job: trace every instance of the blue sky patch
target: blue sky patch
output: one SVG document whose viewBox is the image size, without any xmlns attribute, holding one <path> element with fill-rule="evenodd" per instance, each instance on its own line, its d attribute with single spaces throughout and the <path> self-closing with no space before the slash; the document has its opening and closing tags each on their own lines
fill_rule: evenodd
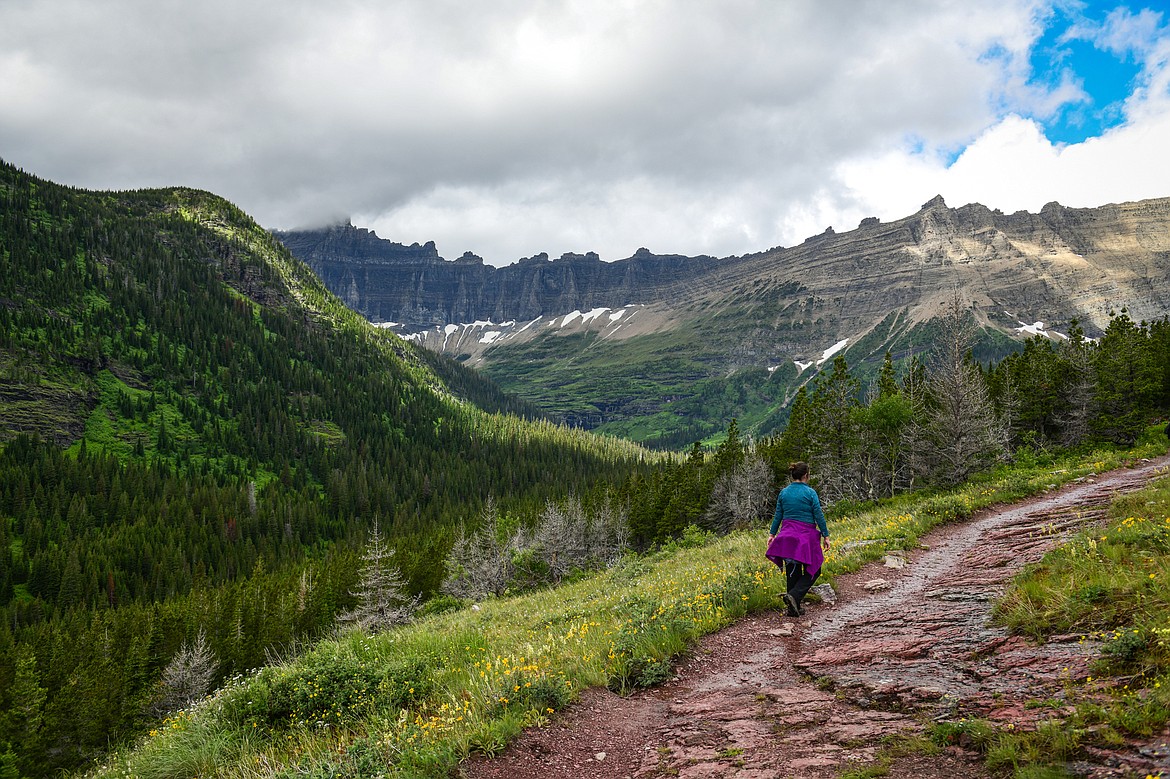
<svg viewBox="0 0 1170 779">
<path fill-rule="evenodd" d="M 1066 80 L 1078 86 L 1083 92 L 1081 99 L 1063 103 L 1050 115 L 1031 117 L 1041 125 L 1047 138 L 1055 144 L 1074 144 L 1099 135 L 1124 121 L 1123 102 L 1134 90 L 1142 65 L 1131 52 L 1113 52 L 1090 39 L 1092 31 L 1101 29 L 1110 13 L 1119 7 L 1116 3 L 1093 2 L 1055 9 L 1043 36 L 1036 42 L 1031 51 L 1032 85 L 1053 90 Z"/>
</svg>

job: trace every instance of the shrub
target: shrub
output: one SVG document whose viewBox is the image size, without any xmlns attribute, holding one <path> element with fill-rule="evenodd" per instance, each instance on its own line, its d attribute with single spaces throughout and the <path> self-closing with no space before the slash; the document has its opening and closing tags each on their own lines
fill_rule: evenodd
<svg viewBox="0 0 1170 779">
<path fill-rule="evenodd" d="M 399 663 L 379 668 L 348 655 L 323 653 L 306 659 L 293 668 L 269 668 L 235 691 L 224 702 L 225 716 L 240 724 L 282 729 L 297 725 L 341 725 L 381 711 L 406 708 L 423 698 L 432 689 L 431 664 L 421 658 L 406 658 Z"/>
</svg>

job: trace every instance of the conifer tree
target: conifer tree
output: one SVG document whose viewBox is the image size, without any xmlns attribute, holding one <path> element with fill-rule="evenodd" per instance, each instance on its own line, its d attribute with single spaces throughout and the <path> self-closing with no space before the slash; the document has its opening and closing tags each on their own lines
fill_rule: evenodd
<svg viewBox="0 0 1170 779">
<path fill-rule="evenodd" d="M 157 708 L 160 713 L 170 713 L 186 707 L 200 700 L 209 693 L 218 662 L 208 643 L 205 631 L 201 628 L 193 644 L 184 644 L 163 671 L 161 682 L 161 693 Z"/>
<path fill-rule="evenodd" d="M 396 551 L 384 543 L 376 520 L 362 556 L 363 563 L 358 586 L 351 594 L 356 597 L 357 603 L 352 609 L 338 616 L 340 625 L 356 628 L 368 634 L 379 633 L 411 620 L 418 605 L 418 598 L 408 594 L 405 580 L 399 569 L 392 561 Z"/>
<path fill-rule="evenodd" d="M 801 385 L 794 397 L 788 423 L 776 446 L 772 450 L 773 466 L 778 482 L 785 482 L 789 466 L 792 462 L 809 459 L 812 446 L 816 421 L 806 385 Z"/>
<path fill-rule="evenodd" d="M 10 744 L 3 744 L 3 753 L 0 753 L 0 779 L 21 779 L 18 757 L 12 750 Z"/>
<path fill-rule="evenodd" d="M 928 380 L 929 404 L 921 438 L 927 466 L 934 481 L 946 485 L 957 484 L 1006 454 L 1006 432 L 994 412 L 985 380 L 969 357 L 969 349 L 974 336 L 969 314 L 956 292 L 940 321 L 940 334 Z"/>
<path fill-rule="evenodd" d="M 18 756 L 27 769 L 37 765 L 45 735 L 43 726 L 47 691 L 42 685 L 33 648 L 27 645 L 17 647 L 13 682 L 10 690 L 11 706 L 5 718 L 4 730 L 11 742 L 18 745 Z"/>
<path fill-rule="evenodd" d="M 879 398 L 888 397 L 899 393 L 899 389 L 896 378 L 896 374 L 891 353 L 888 349 L 884 356 L 877 383 L 878 395 Z"/>
<path fill-rule="evenodd" d="M 1098 412 L 1093 421 L 1093 427 L 1098 434 L 1111 441 L 1123 444 L 1132 444 L 1144 428 L 1153 410 L 1154 403 L 1161 389 L 1161 382 L 1151 350 L 1147 326 L 1135 324 L 1124 310 L 1113 318 L 1095 349 L 1096 403 Z"/>
<path fill-rule="evenodd" d="M 664 539 L 678 536 L 689 526 L 698 523 L 704 506 L 709 498 L 708 485 L 705 475 L 705 455 L 699 442 L 694 442 L 685 462 L 675 467 L 666 484 L 667 501 L 657 528 L 657 538 Z"/>
<path fill-rule="evenodd" d="M 1062 376 L 1060 402 L 1056 417 L 1059 430 L 1059 443 L 1065 446 L 1074 446 L 1087 439 L 1091 431 L 1091 422 L 1095 412 L 1095 370 L 1093 362 L 1092 345 L 1085 337 L 1085 333 L 1075 318 L 1070 324 L 1068 339 L 1060 344 L 1057 351 Z"/>
<path fill-rule="evenodd" d="M 869 499 L 890 496 L 903 487 L 908 479 L 910 460 L 907 450 L 907 431 L 912 421 L 914 410 L 912 400 L 903 392 L 896 379 L 891 354 L 887 350 L 876 386 L 876 394 L 864 408 L 860 409 L 857 416 L 861 431 L 862 443 L 858 455 L 859 470 L 861 478 L 861 495 Z"/>
<path fill-rule="evenodd" d="M 713 478 L 717 480 L 725 474 L 733 472 L 738 469 L 745 459 L 746 451 L 741 438 L 737 418 L 732 418 L 727 431 L 726 437 L 717 449 L 713 462 Z"/>
<path fill-rule="evenodd" d="M 807 458 L 813 469 L 813 475 L 823 499 L 828 502 L 845 497 L 855 497 L 858 493 L 857 452 L 860 442 L 856 412 L 859 406 L 860 382 L 850 374 L 845 357 L 839 354 L 833 360 L 831 373 L 818 375 L 812 402 L 815 425 L 812 432 L 811 451 Z"/>
</svg>

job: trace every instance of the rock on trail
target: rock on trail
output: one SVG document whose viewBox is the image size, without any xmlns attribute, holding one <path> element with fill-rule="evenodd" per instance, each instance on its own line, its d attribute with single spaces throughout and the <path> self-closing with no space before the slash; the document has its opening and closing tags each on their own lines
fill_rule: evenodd
<svg viewBox="0 0 1170 779">
<path fill-rule="evenodd" d="M 677 777 L 688 779 L 788 777 L 827 778 L 875 762 L 890 734 L 920 734 L 931 718 L 979 717 L 1023 728 L 1034 727 L 1047 710 L 1024 706 L 1027 699 L 1062 699 L 1067 683 L 1084 679 L 1098 646 L 1083 636 L 1057 637 L 1040 646 L 988 623 L 991 605 L 1025 563 L 1034 562 L 1073 533 L 1102 521 L 1113 495 L 1139 488 L 1167 470 L 1167 457 L 1110 473 L 1018 504 L 987 510 L 964 522 L 940 527 L 923 539 L 923 548 L 907 554 L 901 568 L 880 561 L 852 575 L 837 577 L 837 604 L 814 606 L 800 620 L 790 620 L 777 611 L 751 616 L 705 639 L 678 668 L 676 681 L 623 698 L 605 690 L 590 690 L 546 727 L 528 731 L 497 757 L 471 759 L 460 770 L 466 779 L 555 779 L 559 777 Z M 1149 743 L 1093 755 L 1093 763 L 1077 764 L 1079 775 L 1097 777 L 1170 773 L 1169 733 Z M 953 747 L 936 756 L 915 755 L 893 758 L 886 777 L 988 777 L 977 755 Z"/>
</svg>

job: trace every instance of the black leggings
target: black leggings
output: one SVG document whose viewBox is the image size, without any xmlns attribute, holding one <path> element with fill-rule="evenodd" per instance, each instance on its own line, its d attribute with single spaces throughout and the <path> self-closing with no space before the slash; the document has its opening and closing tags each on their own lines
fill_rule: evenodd
<svg viewBox="0 0 1170 779">
<path fill-rule="evenodd" d="M 795 601 L 798 606 L 814 584 L 819 574 L 819 569 L 816 574 L 809 574 L 805 564 L 785 559 L 784 564 L 787 592 Z"/>
</svg>

